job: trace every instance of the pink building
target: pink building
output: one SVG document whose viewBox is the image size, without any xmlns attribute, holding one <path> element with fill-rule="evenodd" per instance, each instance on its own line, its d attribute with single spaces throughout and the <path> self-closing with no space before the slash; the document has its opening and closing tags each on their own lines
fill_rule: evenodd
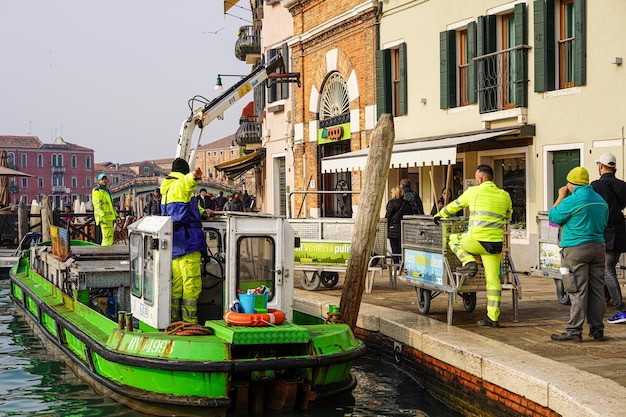
<svg viewBox="0 0 626 417">
<path fill-rule="evenodd" d="M 9 188 L 12 204 L 17 204 L 23 196 L 29 204 L 32 200 L 40 200 L 46 195 L 50 196 L 54 207 L 70 204 L 80 196 L 84 202 L 89 200 L 94 183 L 94 150 L 66 142 L 59 136 L 50 144 L 43 143 L 35 136 L 22 136 L 0 135 L 0 151 L 6 151 L 9 167 L 32 175 L 32 177 L 17 177 L 11 178 Z"/>
</svg>

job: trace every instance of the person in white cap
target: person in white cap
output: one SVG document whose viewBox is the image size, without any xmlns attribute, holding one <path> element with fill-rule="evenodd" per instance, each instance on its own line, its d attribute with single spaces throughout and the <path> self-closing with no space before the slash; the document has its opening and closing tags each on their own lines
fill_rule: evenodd
<svg viewBox="0 0 626 417">
<path fill-rule="evenodd" d="M 621 291 L 617 278 L 616 267 L 619 258 L 622 252 L 626 251 L 626 224 L 623 211 L 626 206 L 626 182 L 616 178 L 616 157 L 610 153 L 604 153 L 596 161 L 600 177 L 590 184 L 596 192 L 602 196 L 609 206 L 609 216 L 608 223 L 604 231 L 606 245 L 605 266 L 604 275 L 607 289 L 613 303 L 615 314 L 607 320 L 609 324 L 626 323 L 626 313 Z"/>
</svg>

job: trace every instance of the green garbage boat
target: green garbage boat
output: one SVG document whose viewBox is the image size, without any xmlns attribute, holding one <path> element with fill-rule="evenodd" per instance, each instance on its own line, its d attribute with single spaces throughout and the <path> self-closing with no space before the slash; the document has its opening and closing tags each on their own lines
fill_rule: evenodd
<svg viewBox="0 0 626 417">
<path fill-rule="evenodd" d="M 32 246 L 10 271 L 11 297 L 38 335 L 52 349 L 60 352 L 75 372 L 99 391 L 139 411 L 157 415 L 224 415 L 232 411 L 258 414 L 267 409 L 280 410 L 296 407 L 307 408 L 316 401 L 353 389 L 357 383 L 350 371 L 354 360 L 365 353 L 365 345 L 354 336 L 349 326 L 332 320 L 337 314 L 315 318 L 293 312 L 293 252 L 295 236 L 288 222 L 283 218 L 243 213 L 219 216 L 203 223 L 209 250 L 203 261 L 203 287 L 198 303 L 198 324 L 170 323 L 170 302 L 172 220 L 168 217 L 154 216 L 144 217 L 130 226 L 128 244 L 103 247 L 68 240 L 67 231 L 53 229 L 52 241 Z M 231 304 L 241 295 L 257 288 L 267 291 L 266 302 L 255 303 L 253 312 L 231 312 Z"/>
</svg>

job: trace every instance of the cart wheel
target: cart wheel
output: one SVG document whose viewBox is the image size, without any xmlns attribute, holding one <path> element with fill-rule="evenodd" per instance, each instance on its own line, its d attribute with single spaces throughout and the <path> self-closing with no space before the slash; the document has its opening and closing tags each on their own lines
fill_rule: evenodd
<svg viewBox="0 0 626 417">
<path fill-rule="evenodd" d="M 339 278 L 339 273 L 337 272 L 330 272 L 326 271 L 321 273 L 321 282 L 325 288 L 331 288 L 335 286 L 338 282 Z"/>
<path fill-rule="evenodd" d="M 429 312 L 431 300 L 431 291 L 426 289 L 416 288 L 418 303 L 418 311 L 422 314 L 426 314 Z"/>
<path fill-rule="evenodd" d="M 472 312 L 475 310 L 477 297 L 475 292 L 470 292 L 472 293 L 464 293 L 460 295 L 462 295 L 463 303 L 464 308 L 466 312 Z"/>
<path fill-rule="evenodd" d="M 303 288 L 310 291 L 314 291 L 318 289 L 320 285 L 320 278 L 319 274 L 315 271 L 310 277 L 304 270 L 303 273 L 301 283 Z"/>
<path fill-rule="evenodd" d="M 555 278 L 554 281 L 555 281 L 557 298 L 560 304 L 565 305 L 569 305 L 571 302 L 569 295 L 564 289 L 562 280 L 560 279 Z"/>
</svg>

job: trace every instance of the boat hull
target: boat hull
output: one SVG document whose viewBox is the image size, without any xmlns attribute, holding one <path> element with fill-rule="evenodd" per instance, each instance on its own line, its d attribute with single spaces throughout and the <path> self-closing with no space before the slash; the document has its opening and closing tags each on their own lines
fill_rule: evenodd
<svg viewBox="0 0 626 417">
<path fill-rule="evenodd" d="M 353 360 L 365 353 L 365 347 L 344 324 L 300 325 L 290 323 L 264 328 L 230 326 L 222 320 L 207 321 L 205 325 L 212 330 L 213 336 L 178 336 L 157 332 L 126 331 L 113 321 L 67 294 L 30 268 L 29 259 L 23 259 L 10 271 L 11 296 L 37 333 L 49 346 L 60 352 L 75 372 L 102 393 L 143 412 L 166 415 L 221 415 L 229 410 L 281 409 L 296 406 L 307 408 L 310 402 L 354 388 L 356 382 L 350 373 Z"/>
</svg>

